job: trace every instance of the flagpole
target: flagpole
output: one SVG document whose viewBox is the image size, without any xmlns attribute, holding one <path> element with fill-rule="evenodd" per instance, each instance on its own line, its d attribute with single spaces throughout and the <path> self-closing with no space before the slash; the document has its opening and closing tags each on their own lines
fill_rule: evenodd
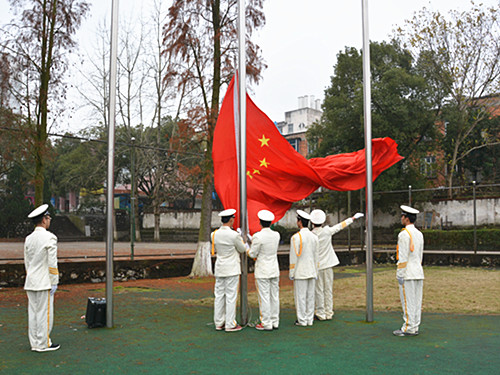
<svg viewBox="0 0 500 375">
<path fill-rule="evenodd" d="M 247 197 L 246 174 L 246 64 L 245 25 L 245 0 L 238 0 L 238 20 L 239 62 L 238 75 L 239 103 L 239 125 L 240 129 L 239 166 L 240 204 L 239 214 L 240 216 L 240 226 L 245 243 L 248 230 L 247 213 Z M 245 253 L 241 255 L 241 264 L 242 270 L 240 288 L 240 323 L 245 326 L 248 322 L 247 277 L 248 270 L 247 263 L 247 257 Z"/>
<path fill-rule="evenodd" d="M 112 7 L 111 23 L 110 62 L 109 99 L 109 109 L 108 114 L 109 118 L 108 127 L 108 148 L 107 191 L 107 221 L 106 244 L 106 328 L 113 328 L 113 231 L 114 199 L 114 163 L 115 129 L 116 86 L 117 67 L 118 15 L 118 10 L 119 0 L 112 0 Z"/>
<path fill-rule="evenodd" d="M 362 51 L 363 61 L 363 81 L 364 103 L 364 119 L 365 141 L 366 177 L 366 289 L 366 322 L 373 322 L 373 239 L 372 235 L 373 229 L 373 206 L 372 175 L 372 146 L 371 101 L 371 86 L 370 63 L 370 53 L 368 21 L 368 0 L 362 0 L 363 49 Z"/>
</svg>

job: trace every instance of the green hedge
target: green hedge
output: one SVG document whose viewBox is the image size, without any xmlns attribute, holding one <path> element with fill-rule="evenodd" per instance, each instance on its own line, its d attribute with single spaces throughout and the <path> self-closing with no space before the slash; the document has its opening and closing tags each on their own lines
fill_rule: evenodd
<svg viewBox="0 0 500 375">
<path fill-rule="evenodd" d="M 474 240 L 474 229 L 465 229 L 463 230 L 423 230 L 425 242 L 425 249 L 461 250 L 473 250 Z M 500 250 L 500 229 L 477 229 L 477 242 L 478 250 Z"/>
</svg>

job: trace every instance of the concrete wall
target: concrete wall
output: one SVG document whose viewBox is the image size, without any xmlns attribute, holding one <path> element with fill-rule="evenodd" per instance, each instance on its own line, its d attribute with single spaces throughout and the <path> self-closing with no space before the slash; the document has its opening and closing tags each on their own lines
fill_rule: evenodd
<svg viewBox="0 0 500 375">
<path fill-rule="evenodd" d="M 433 203 L 426 203 L 422 205 L 415 205 L 423 214 L 418 215 L 417 224 L 420 227 L 424 227 L 429 228 L 432 222 L 432 228 L 440 228 L 441 222 L 448 227 L 462 227 L 473 226 L 473 200 L 452 200 Z M 199 228 L 200 212 L 188 211 L 184 212 L 170 212 L 161 214 L 160 224 L 161 228 L 192 229 Z M 477 221 L 477 225 L 500 225 L 500 198 L 490 199 L 476 199 Z M 399 208 L 395 207 L 395 214 L 375 212 L 374 217 L 374 225 L 378 227 L 383 227 L 388 228 L 398 223 L 400 219 L 400 213 Z M 286 228 L 296 228 L 296 210 L 291 208 L 278 223 L 280 225 Z M 153 214 L 144 214 L 143 228 L 154 228 L 154 218 Z M 327 217 L 327 224 L 332 225 L 338 223 L 338 214 L 336 213 L 329 213 Z M 220 219 L 217 212 L 212 212 L 212 227 L 220 227 Z M 341 211 L 340 216 L 341 221 L 346 218 L 346 214 Z"/>
</svg>

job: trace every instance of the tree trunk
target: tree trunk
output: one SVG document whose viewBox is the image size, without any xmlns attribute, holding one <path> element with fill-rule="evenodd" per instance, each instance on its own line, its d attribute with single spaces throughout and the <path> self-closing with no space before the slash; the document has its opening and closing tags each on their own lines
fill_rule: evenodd
<svg viewBox="0 0 500 375">
<path fill-rule="evenodd" d="M 139 209 L 138 198 L 136 198 L 134 201 L 135 211 L 135 215 L 134 219 L 135 223 L 135 240 L 139 242 L 141 242 L 142 241 L 141 234 L 140 220 Z M 137 193 L 136 192 L 136 197 L 137 197 Z"/>
<path fill-rule="evenodd" d="M 160 218 L 159 201 L 156 197 L 154 200 L 154 241 L 156 242 L 160 242 Z"/>
<path fill-rule="evenodd" d="M 191 272 L 190 277 L 201 277 L 213 275 L 210 250 L 211 251 L 210 241 L 212 206 L 212 193 L 213 191 L 211 181 L 209 183 L 205 182 L 202 198 L 201 214 L 199 235 L 196 253 Z"/>
</svg>

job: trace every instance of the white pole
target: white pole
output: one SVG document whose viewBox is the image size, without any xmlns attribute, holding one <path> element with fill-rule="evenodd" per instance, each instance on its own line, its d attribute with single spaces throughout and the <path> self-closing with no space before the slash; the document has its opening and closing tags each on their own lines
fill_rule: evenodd
<svg viewBox="0 0 500 375">
<path fill-rule="evenodd" d="M 369 32 L 368 25 L 368 0 L 362 0 L 363 38 L 363 81 L 364 103 L 364 118 L 365 140 L 366 176 L 366 271 L 366 318 L 367 322 L 373 322 L 373 239 L 372 235 L 373 227 L 373 202 L 372 179 L 372 146 L 371 111 L 371 88 Z"/>
<path fill-rule="evenodd" d="M 244 240 L 246 241 L 246 235 L 248 230 L 247 213 L 247 198 L 246 175 L 246 49 L 245 38 L 246 34 L 245 21 L 245 0 L 238 0 L 238 29 L 239 51 L 238 67 L 239 73 L 238 78 L 239 100 L 239 115 L 240 137 L 239 171 L 240 193 L 240 206 L 239 210 L 240 220 L 240 226 Z M 240 288 L 240 308 L 241 324 L 246 325 L 248 321 L 247 279 L 247 258 L 246 254 L 241 254 L 241 261 L 242 270 Z"/>
<path fill-rule="evenodd" d="M 109 101 L 108 155 L 107 186 L 107 221 L 106 244 L 106 325 L 109 329 L 113 327 L 113 227 L 114 203 L 114 157 L 115 135 L 115 118 L 116 96 L 117 57 L 118 25 L 118 10 L 119 0 L 112 0 L 111 33 L 111 41 L 109 93 L 110 94 Z"/>
</svg>

